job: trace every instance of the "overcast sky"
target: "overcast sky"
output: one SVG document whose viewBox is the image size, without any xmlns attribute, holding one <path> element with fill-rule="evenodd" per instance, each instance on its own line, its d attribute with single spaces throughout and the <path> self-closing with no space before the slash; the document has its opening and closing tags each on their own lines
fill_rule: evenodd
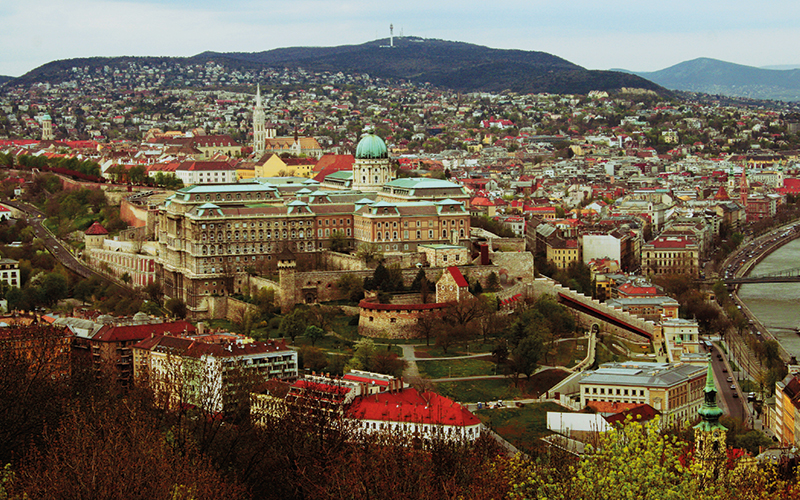
<svg viewBox="0 0 800 500">
<path fill-rule="evenodd" d="M 191 56 L 207 50 L 254 52 L 292 46 L 331 46 L 360 43 L 388 36 L 390 22 L 395 28 L 394 33 L 472 43 L 498 48 L 545 51 L 590 69 L 623 68 L 640 71 L 653 71 L 701 56 L 754 66 L 800 64 L 800 1 L 774 0 L 763 2 L 737 0 L 609 1 L 567 0 L 563 2 L 532 0 L 507 0 L 496 2 L 464 0 L 373 0 L 261 0 L 1 0 L 0 5 L 0 75 L 19 76 L 52 60 L 96 56 Z"/>
</svg>

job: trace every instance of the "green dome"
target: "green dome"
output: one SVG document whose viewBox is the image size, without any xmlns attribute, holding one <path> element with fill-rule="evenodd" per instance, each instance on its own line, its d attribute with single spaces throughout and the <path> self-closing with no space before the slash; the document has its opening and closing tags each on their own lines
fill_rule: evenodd
<svg viewBox="0 0 800 500">
<path fill-rule="evenodd" d="M 362 137 L 357 146 L 355 157 L 358 159 L 367 159 L 388 158 L 388 150 L 383 140 L 378 136 L 369 132 Z"/>
</svg>

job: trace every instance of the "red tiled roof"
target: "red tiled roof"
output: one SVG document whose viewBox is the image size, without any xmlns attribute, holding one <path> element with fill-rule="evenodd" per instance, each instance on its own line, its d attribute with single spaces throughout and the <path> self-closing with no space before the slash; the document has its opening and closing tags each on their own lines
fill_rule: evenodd
<svg viewBox="0 0 800 500">
<path fill-rule="evenodd" d="M 347 415 L 355 419 L 394 422 L 404 422 L 428 424 L 458 426 L 465 427 L 479 424 L 480 420 L 464 407 L 449 399 L 433 392 L 427 392 L 419 393 L 416 389 L 407 388 L 397 392 L 387 392 L 356 398 L 347 410 Z"/>
<path fill-rule="evenodd" d="M 326 154 L 321 157 L 314 167 L 313 171 L 317 173 L 313 178 L 318 181 L 322 181 L 326 176 L 339 171 L 345 170 L 347 171 L 352 170 L 355 159 L 353 155 L 340 155 Z"/>
<path fill-rule="evenodd" d="M 312 381 L 305 379 L 298 379 L 292 386 L 292 388 L 298 388 L 307 389 L 319 392 L 334 394 L 346 394 L 352 390 L 352 388 L 344 385 L 328 384 Z"/>
<path fill-rule="evenodd" d="M 209 171 L 232 170 L 236 170 L 227 161 L 192 161 L 190 162 L 183 162 L 178 166 L 176 170 L 187 171 Z"/>
<path fill-rule="evenodd" d="M 178 322 L 161 323 L 138 325 L 104 325 L 92 338 L 92 340 L 107 342 L 142 340 L 148 337 L 170 334 L 175 335 L 186 332 L 196 333 L 196 327 L 187 321 L 176 321 Z"/>
<path fill-rule="evenodd" d="M 463 276 L 457 266 L 451 266 L 447 268 L 451 275 L 454 279 L 456 283 L 459 287 L 468 287 L 469 285 L 465 278 Z"/>
<path fill-rule="evenodd" d="M 693 241 L 682 238 L 678 238 L 660 239 L 660 238 L 653 241 L 654 248 L 685 248 L 686 246 L 694 243 Z"/>
<path fill-rule="evenodd" d="M 94 222 L 85 232 L 86 235 L 107 235 L 108 231 L 98 222 Z"/>
<path fill-rule="evenodd" d="M 614 414 L 605 419 L 609 424 L 624 423 L 629 416 L 635 421 L 647 421 L 651 420 L 661 413 L 648 404 L 638 404 L 631 408 Z"/>
</svg>

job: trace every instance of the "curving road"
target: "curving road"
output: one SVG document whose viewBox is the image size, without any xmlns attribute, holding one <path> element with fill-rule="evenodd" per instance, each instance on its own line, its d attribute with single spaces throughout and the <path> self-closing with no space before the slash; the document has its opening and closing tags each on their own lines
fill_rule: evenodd
<svg viewBox="0 0 800 500">
<path fill-rule="evenodd" d="M 118 287 L 128 291 L 134 291 L 133 289 L 113 280 L 85 264 L 66 248 L 64 244 L 59 240 L 44 226 L 45 214 L 40 210 L 34 206 L 20 201 L 3 201 L 3 204 L 13 207 L 26 214 L 28 224 L 33 228 L 35 236 L 43 241 L 44 245 L 57 260 L 68 269 L 85 278 L 95 276 Z"/>
</svg>

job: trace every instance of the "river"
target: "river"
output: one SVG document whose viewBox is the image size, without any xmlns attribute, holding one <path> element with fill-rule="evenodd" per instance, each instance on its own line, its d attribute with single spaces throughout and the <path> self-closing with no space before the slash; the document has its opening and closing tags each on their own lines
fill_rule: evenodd
<svg viewBox="0 0 800 500">
<path fill-rule="evenodd" d="M 797 356 L 800 360 L 800 337 L 795 330 L 800 324 L 800 282 L 790 283 L 742 284 L 738 296 L 761 322 L 775 337 L 790 354 Z M 760 274 L 792 269 L 800 267 L 800 239 L 795 239 L 769 255 L 752 270 L 750 274 Z"/>
</svg>

